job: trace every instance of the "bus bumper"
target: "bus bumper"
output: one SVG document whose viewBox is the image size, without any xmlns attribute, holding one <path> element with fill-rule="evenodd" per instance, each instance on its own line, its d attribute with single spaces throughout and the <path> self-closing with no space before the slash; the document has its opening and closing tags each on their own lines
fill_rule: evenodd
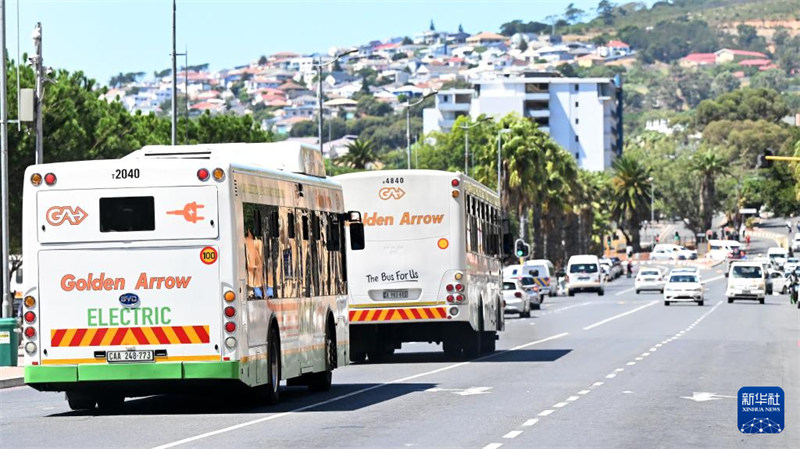
<svg viewBox="0 0 800 449">
<path fill-rule="evenodd" d="M 150 363 L 112 364 L 82 364 L 74 365 L 26 366 L 24 374 L 25 383 L 35 388 L 39 389 L 37 384 L 56 384 L 80 382 L 151 380 L 213 379 L 219 379 L 240 380 L 239 361 L 233 361 L 219 362 L 172 362 Z"/>
</svg>

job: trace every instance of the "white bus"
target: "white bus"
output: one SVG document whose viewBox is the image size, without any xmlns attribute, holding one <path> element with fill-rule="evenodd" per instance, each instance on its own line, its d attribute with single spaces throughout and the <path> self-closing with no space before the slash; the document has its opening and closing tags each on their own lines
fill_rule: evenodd
<svg viewBox="0 0 800 449">
<path fill-rule="evenodd" d="M 347 257 L 349 275 L 351 360 L 363 361 L 367 355 L 371 361 L 377 361 L 399 349 L 404 342 L 441 342 L 445 353 L 452 358 L 460 355 L 473 356 L 481 352 L 494 351 L 497 334 L 504 327 L 501 291 L 501 217 L 498 197 L 495 192 L 463 174 L 428 170 L 398 170 L 354 173 L 333 177 L 344 186 L 345 208 L 362 212 L 366 250 Z"/>
<path fill-rule="evenodd" d="M 345 258 L 345 222 L 349 222 L 351 247 L 363 248 L 363 231 L 357 213 L 345 214 L 341 186 L 325 177 L 321 156 L 315 148 L 293 143 L 148 146 L 121 159 L 31 165 L 26 171 L 23 205 L 23 253 L 25 265 L 23 312 L 23 347 L 26 355 L 25 382 L 41 391 L 65 391 L 71 409 L 119 408 L 124 398 L 198 388 L 213 392 L 224 386 L 247 386 L 267 403 L 277 402 L 280 382 L 308 385 L 313 391 L 330 388 L 332 370 L 349 362 Z"/>
</svg>

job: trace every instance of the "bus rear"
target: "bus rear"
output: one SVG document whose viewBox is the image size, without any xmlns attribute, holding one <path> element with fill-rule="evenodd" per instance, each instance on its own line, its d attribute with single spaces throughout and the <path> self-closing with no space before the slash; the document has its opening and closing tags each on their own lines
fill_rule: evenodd
<svg viewBox="0 0 800 449">
<path fill-rule="evenodd" d="M 195 380 L 239 380 L 239 372 L 234 345 L 226 344 L 225 326 L 237 326 L 224 317 L 234 311 L 236 302 L 225 302 L 237 295 L 229 245 L 221 236 L 230 235 L 230 210 L 220 210 L 220 199 L 230 195 L 224 167 L 214 170 L 209 161 L 128 159 L 119 161 L 92 161 L 40 165 L 27 168 L 23 205 L 25 280 L 23 307 L 23 335 L 26 358 L 25 382 L 39 390 L 66 391 L 72 408 L 92 408 L 95 402 L 120 403 L 124 397 L 162 392 Z"/>
<path fill-rule="evenodd" d="M 351 359 L 362 362 L 366 356 L 375 361 L 390 354 L 404 342 L 443 342 L 445 351 L 450 353 L 479 351 L 481 338 L 494 345 L 494 331 L 498 328 L 495 308 L 491 307 L 490 317 L 483 317 L 480 307 L 482 301 L 495 304 L 497 299 L 489 294 L 481 296 L 485 286 L 479 283 L 471 284 L 465 245 L 464 193 L 461 174 L 424 170 L 400 170 L 341 175 L 334 178 L 344 186 L 345 209 L 361 211 L 366 245 L 365 250 L 349 255 L 347 260 L 350 292 L 350 317 Z M 484 326 L 478 322 L 483 318 L 490 318 L 491 324 Z"/>
</svg>

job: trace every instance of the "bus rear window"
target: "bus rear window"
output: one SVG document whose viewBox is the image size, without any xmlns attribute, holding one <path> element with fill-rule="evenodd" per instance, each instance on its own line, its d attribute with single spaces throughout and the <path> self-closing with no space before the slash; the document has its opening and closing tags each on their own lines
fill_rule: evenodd
<svg viewBox="0 0 800 449">
<path fill-rule="evenodd" d="M 154 197 L 150 196 L 143 197 L 126 197 L 100 198 L 100 232 L 130 232 L 151 231 L 155 230 Z"/>
</svg>

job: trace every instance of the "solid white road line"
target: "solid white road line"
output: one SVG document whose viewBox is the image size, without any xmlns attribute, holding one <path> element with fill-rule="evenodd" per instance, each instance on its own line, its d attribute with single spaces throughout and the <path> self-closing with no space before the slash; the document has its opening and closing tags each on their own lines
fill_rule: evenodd
<svg viewBox="0 0 800 449">
<path fill-rule="evenodd" d="M 590 330 L 596 327 L 600 326 L 609 322 L 636 312 L 648 307 L 653 306 L 661 301 L 653 301 L 649 303 L 632 310 L 619 314 L 598 322 L 583 328 L 583 330 Z"/>
<path fill-rule="evenodd" d="M 629 288 L 616 293 L 615 296 L 620 296 L 624 294 L 635 290 L 635 287 L 631 287 L 633 288 Z"/>
<path fill-rule="evenodd" d="M 231 426 L 162 445 L 154 447 L 153 449 L 166 449 L 207 438 L 213 436 L 237 430 L 257 424 L 273 420 L 325 405 L 391 385 L 402 383 L 422 377 L 427 376 L 471 364 L 475 362 L 481 361 L 493 358 L 505 353 L 550 341 L 566 336 L 567 332 L 527 343 L 508 350 L 499 351 L 477 359 L 458 363 L 433 370 L 383 383 L 362 389 L 326 400 L 284 412 L 241 423 Z"/>
<path fill-rule="evenodd" d="M 512 431 L 503 436 L 503 438 L 508 439 L 512 439 L 516 437 L 521 434 L 522 434 L 522 431 Z"/>
<path fill-rule="evenodd" d="M 540 420 L 536 418 L 535 418 L 527 420 L 523 425 L 525 427 L 529 427 L 534 425 Z"/>
</svg>

